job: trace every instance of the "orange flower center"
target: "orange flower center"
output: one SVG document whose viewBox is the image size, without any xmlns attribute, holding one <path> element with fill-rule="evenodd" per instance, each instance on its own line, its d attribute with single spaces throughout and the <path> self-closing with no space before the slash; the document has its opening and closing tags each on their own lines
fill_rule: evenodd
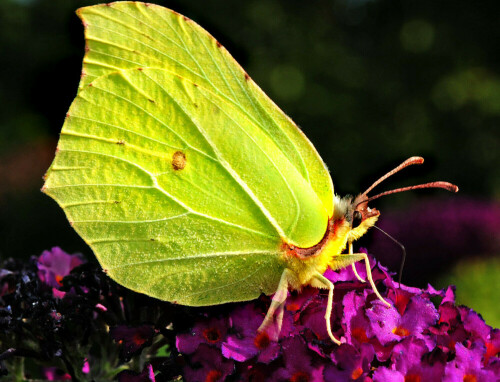
<svg viewBox="0 0 500 382">
<path fill-rule="evenodd" d="M 62 286 L 62 281 L 64 277 L 65 276 L 57 275 L 55 277 L 56 282 L 61 286 Z"/>
<path fill-rule="evenodd" d="M 365 343 L 368 342 L 368 337 L 367 339 L 366 331 L 362 328 L 353 328 L 351 332 L 353 337 L 359 342 L 361 343 Z"/>
<path fill-rule="evenodd" d="M 294 302 L 293 303 L 289 303 L 286 307 L 286 310 L 289 311 L 295 311 L 299 310 L 301 306 L 298 303 Z"/>
<path fill-rule="evenodd" d="M 399 327 L 395 327 L 392 331 L 392 333 L 397 335 L 401 337 L 404 337 L 409 335 L 410 333 L 408 329 L 398 326 Z"/>
<path fill-rule="evenodd" d="M 477 379 L 475 375 L 467 374 L 465 376 L 464 374 L 463 381 L 466 382 L 477 382 Z"/>
<path fill-rule="evenodd" d="M 145 343 L 146 341 L 147 340 L 138 333 L 135 333 L 133 337 L 133 341 L 135 344 L 139 346 Z"/>
<path fill-rule="evenodd" d="M 210 370 L 207 375 L 205 379 L 205 382 L 215 382 L 221 378 L 222 377 L 222 373 L 220 371 L 216 370 Z"/>
<path fill-rule="evenodd" d="M 421 382 L 421 378 L 420 375 L 413 374 L 409 374 L 405 376 L 404 381 L 407 382 Z"/>
<path fill-rule="evenodd" d="M 254 345 L 259 349 L 263 349 L 268 347 L 270 343 L 270 339 L 268 334 L 264 331 L 263 331 L 259 333 L 258 333 L 254 340 Z"/>
<path fill-rule="evenodd" d="M 211 343 L 215 343 L 219 341 L 221 339 L 221 335 L 219 330 L 216 328 L 208 328 L 203 331 L 203 336 L 207 342 Z"/>
<path fill-rule="evenodd" d="M 352 372 L 351 377 L 352 380 L 357 380 L 363 373 L 363 369 L 360 367 L 358 367 Z"/>
<path fill-rule="evenodd" d="M 500 352 L 500 348 L 496 347 L 492 342 L 487 342 L 486 345 L 486 352 L 484 358 L 484 364 L 486 365 L 491 357 L 495 356 Z"/>
<path fill-rule="evenodd" d="M 290 382 L 308 382 L 310 381 L 310 377 L 307 373 L 299 371 L 299 372 L 294 373 L 290 379 Z"/>
</svg>

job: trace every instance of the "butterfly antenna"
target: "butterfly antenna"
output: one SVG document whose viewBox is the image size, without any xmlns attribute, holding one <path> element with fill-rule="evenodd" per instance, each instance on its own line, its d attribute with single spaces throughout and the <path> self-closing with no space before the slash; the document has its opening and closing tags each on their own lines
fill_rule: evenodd
<svg viewBox="0 0 500 382">
<path fill-rule="evenodd" d="M 403 162 L 398 166 L 381 177 L 370 186 L 363 194 L 363 195 L 367 195 L 371 190 L 386 179 L 405 168 L 411 165 L 420 164 L 424 163 L 424 158 L 418 156 L 414 156 L 409 158 Z"/>
<path fill-rule="evenodd" d="M 401 285 L 402 275 L 406 257 L 406 250 L 403 244 L 397 240 L 392 236 L 385 231 L 378 227 L 379 226 L 374 225 L 373 227 L 375 228 L 385 235 L 395 243 L 400 246 L 400 247 L 402 251 L 402 256 L 398 277 L 398 284 Z"/>
<path fill-rule="evenodd" d="M 444 189 L 453 192 L 458 192 L 459 188 L 455 185 L 448 182 L 440 181 L 434 181 L 436 182 L 431 182 L 423 184 L 416 185 L 399 188 L 383 192 L 371 197 L 367 198 L 364 202 L 368 202 L 379 198 L 386 195 L 417 189 L 438 188 Z"/>
<path fill-rule="evenodd" d="M 441 188 L 452 192 L 456 192 L 460 189 L 455 185 L 448 182 L 438 181 L 422 184 L 399 188 L 383 192 L 369 198 L 367 194 L 383 181 L 405 168 L 412 165 L 421 164 L 424 162 L 424 158 L 417 156 L 409 158 L 377 180 L 362 194 L 354 201 L 357 202 L 356 207 L 362 204 L 367 205 L 368 202 L 379 198 L 382 196 L 411 190 L 429 188 Z"/>
</svg>

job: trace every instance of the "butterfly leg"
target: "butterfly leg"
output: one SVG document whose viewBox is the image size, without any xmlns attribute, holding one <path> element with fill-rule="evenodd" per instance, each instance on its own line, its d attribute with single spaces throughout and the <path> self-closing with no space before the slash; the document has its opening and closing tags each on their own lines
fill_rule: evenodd
<svg viewBox="0 0 500 382">
<path fill-rule="evenodd" d="M 369 260 L 367 255 L 363 253 L 355 254 L 362 256 L 366 266 L 366 269 L 367 277 L 372 288 L 372 289 L 376 295 L 383 303 L 389 307 L 391 306 L 380 294 L 373 280 Z"/>
<path fill-rule="evenodd" d="M 325 287 L 329 289 L 328 299 L 325 317 L 327 329 L 328 334 L 332 341 L 338 345 L 342 342 L 336 338 L 333 334 L 331 330 L 331 316 L 333 303 L 334 284 L 320 273 L 317 273 L 315 276 L 316 279 L 322 283 Z"/>
<path fill-rule="evenodd" d="M 359 281 L 363 283 L 366 282 L 358 273 L 356 269 L 355 263 L 351 263 L 352 269 L 356 277 Z M 349 254 L 353 254 L 352 242 L 350 243 L 349 244 Z"/>
<path fill-rule="evenodd" d="M 266 331 L 273 340 L 277 341 L 281 329 L 284 311 L 284 306 L 288 293 L 289 278 L 291 275 L 291 270 L 285 269 L 282 274 L 278 287 L 272 299 L 271 304 L 262 323 L 258 329 L 258 332 Z M 268 330 L 274 325 L 273 330 Z"/>
<path fill-rule="evenodd" d="M 376 295 L 383 303 L 389 307 L 391 306 L 380 294 L 377 288 L 376 287 L 372 277 L 371 269 L 368 257 L 365 253 L 353 253 L 353 247 L 352 243 L 353 242 L 349 243 L 349 255 L 354 257 L 354 256 L 358 257 L 359 260 L 364 260 L 366 268 L 367 277 L 372 288 L 372 289 Z M 352 263 L 353 269 L 356 275 L 360 281 L 365 281 L 359 277 L 355 270 L 354 263 Z"/>
</svg>

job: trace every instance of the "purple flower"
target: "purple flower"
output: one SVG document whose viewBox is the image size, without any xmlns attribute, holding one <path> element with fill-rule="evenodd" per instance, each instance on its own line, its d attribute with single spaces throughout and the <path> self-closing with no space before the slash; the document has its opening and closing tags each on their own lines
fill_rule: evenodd
<svg viewBox="0 0 500 382">
<path fill-rule="evenodd" d="M 486 352 L 484 356 L 484 364 L 487 365 L 492 362 L 497 361 L 500 367 L 500 360 L 497 356 L 500 352 L 500 329 L 493 329 L 487 339 L 486 344 Z"/>
<path fill-rule="evenodd" d="M 64 298 L 65 292 L 59 290 L 62 285 L 63 278 L 69 274 L 72 269 L 84 263 L 84 261 L 79 254 L 71 255 L 68 254 L 58 247 L 53 247 L 50 251 L 46 250 L 39 257 L 37 261 L 38 271 L 38 275 L 41 281 L 53 288 L 54 296 L 58 298 Z"/>
<path fill-rule="evenodd" d="M 85 359 L 82 367 L 82 371 L 85 375 L 86 374 L 90 373 L 90 365 L 88 359 Z"/>
<path fill-rule="evenodd" d="M 457 344 L 455 348 L 456 354 L 456 358 L 446 365 L 445 371 L 444 382 L 460 382 L 464 381 L 469 382 L 484 382 L 495 381 L 496 377 L 500 377 L 499 375 L 495 375 L 493 371 L 482 368 L 482 359 L 486 349 L 482 344 L 476 343 L 469 349 L 461 344 Z"/>
<path fill-rule="evenodd" d="M 344 342 L 340 347 L 332 343 L 326 331 L 325 315 L 328 293 L 309 287 L 290 294 L 284 307 L 282 331 L 278 334 L 272 324 L 269 332 L 257 333 L 265 313 L 256 305 L 266 301 L 269 306 L 269 298 L 262 298 L 259 303 L 250 302 L 241 305 L 228 314 L 227 318 L 205 316 L 204 320 L 197 322 L 190 334 L 180 334 L 177 338 L 177 347 L 184 355 L 187 362 L 185 380 L 221 380 L 228 375 L 243 381 L 371 381 L 430 382 L 443 380 L 445 376 L 469 382 L 500 376 L 500 331 L 491 329 L 477 313 L 465 307 L 457 307 L 455 303 L 454 286 L 438 291 L 430 285 L 425 289 L 410 287 L 394 282 L 392 274 L 369 257 L 372 270 L 381 290 L 393 304 L 390 308 L 378 300 L 369 284 L 359 282 L 351 269 L 326 272 L 327 276 L 336 282 L 331 324 L 334 334 Z M 203 336 L 204 331 L 214 331 L 221 334 L 214 337 Z M 364 267 L 357 267 L 360 276 L 365 277 Z M 231 367 L 222 368 L 224 361 L 230 362 Z M 434 300 L 441 300 L 436 308 L 430 298 Z M 206 350 L 210 348 L 210 356 L 205 357 Z"/>
<path fill-rule="evenodd" d="M 430 349 L 434 347 L 433 340 L 424 335 L 424 330 L 436 323 L 439 317 L 438 313 L 431 301 L 420 296 L 414 296 L 409 301 L 403 314 L 400 314 L 398 310 L 394 307 L 388 307 L 378 300 L 372 302 L 372 307 L 366 310 L 366 314 L 370 321 L 373 332 L 382 345 L 386 345 L 391 342 L 399 342 L 405 337 L 412 335 L 416 338 L 425 339 Z"/>
<path fill-rule="evenodd" d="M 151 364 L 146 365 L 141 373 L 139 373 L 128 370 L 123 371 L 118 374 L 118 382 L 155 382 L 155 376 L 153 368 Z"/>
<path fill-rule="evenodd" d="M 71 376 L 60 369 L 56 367 L 47 367 L 43 369 L 43 371 L 44 377 L 49 381 L 72 380 Z"/>
<path fill-rule="evenodd" d="M 391 358 L 393 363 L 393 369 L 399 371 L 404 377 L 405 381 L 422 381 L 436 382 L 441 381 L 444 369 L 444 362 L 440 357 L 441 353 L 433 356 L 428 350 L 427 344 L 422 340 L 411 336 L 394 346 Z"/>
<path fill-rule="evenodd" d="M 412 270 L 411 274 L 407 272 L 407 279 L 416 280 L 429 278 L 429 272 L 437 273 L 448 268 L 450 263 L 450 253 L 455 261 L 461 258 L 475 254 L 500 253 L 500 204 L 496 201 L 484 201 L 455 197 L 446 200 L 440 199 L 425 201 L 399 211 L 385 211 L 382 217 L 377 224 L 380 228 L 389 233 L 405 245 L 407 252 L 416 255 L 407 257 L 407 268 Z M 374 242 L 370 248 L 371 253 L 377 254 L 377 258 L 396 270 L 400 263 L 401 251 L 389 240 L 378 233 L 374 233 Z M 481 222 L 480 227 L 477 222 Z"/>
<path fill-rule="evenodd" d="M 294 336 L 283 339 L 282 342 L 282 347 L 284 366 L 277 369 L 269 380 L 274 381 L 311 381 L 319 382 L 324 380 L 323 377 L 324 362 L 314 362 L 314 353 L 310 351 L 301 336 Z"/>
<path fill-rule="evenodd" d="M 222 354 L 227 358 L 233 359 L 240 362 L 246 361 L 258 355 L 258 362 L 269 363 L 279 355 L 279 344 L 271 339 L 269 333 L 265 331 L 258 333 L 257 330 L 262 322 L 264 317 L 263 313 L 255 308 L 253 304 L 248 304 L 233 311 L 231 315 L 231 323 L 232 333 L 228 335 L 222 345 Z M 291 315 L 285 315 L 284 319 L 285 323 L 284 328 L 291 326 Z M 288 326 L 285 322 L 289 322 Z"/>
<path fill-rule="evenodd" d="M 120 353 L 122 358 L 126 360 L 130 359 L 132 355 L 137 353 L 147 346 L 151 345 L 153 337 L 155 334 L 154 328 L 150 325 L 143 325 L 135 327 L 130 327 L 123 325 L 118 326 L 110 329 L 110 334 L 113 339 L 121 345 Z"/>
<path fill-rule="evenodd" d="M 375 352 L 372 346 L 368 344 L 362 344 L 357 350 L 354 346 L 347 344 L 343 344 L 333 351 L 331 358 L 335 365 L 330 365 L 325 368 L 324 375 L 326 381 L 353 381 L 357 380 L 362 381 L 362 377 L 366 377 L 370 371 Z"/>
<path fill-rule="evenodd" d="M 400 372 L 399 371 L 390 369 L 386 367 L 379 367 L 374 371 L 373 378 L 373 382 L 405 382 L 405 376 Z M 407 381 L 410 382 L 410 380 Z"/>
<path fill-rule="evenodd" d="M 221 318 L 213 317 L 208 319 L 197 322 L 190 333 L 184 334 L 179 334 L 176 338 L 176 346 L 179 352 L 186 354 L 190 354 L 197 350 L 199 345 L 203 343 L 220 348 L 222 344 L 222 341 L 226 339 L 227 331 L 229 324 L 229 318 Z"/>
<path fill-rule="evenodd" d="M 346 294 L 343 300 L 344 312 L 344 316 L 342 321 L 345 327 L 345 335 L 348 343 L 352 343 L 361 344 L 369 342 L 369 338 L 373 337 L 374 334 L 369 321 L 365 314 L 366 304 L 366 295 L 371 292 L 365 290 L 362 295 L 360 295 L 354 291 L 352 291 Z"/>
<path fill-rule="evenodd" d="M 200 344 L 197 352 L 190 357 L 190 364 L 184 368 L 184 375 L 186 380 L 192 382 L 213 382 L 224 381 L 228 375 L 232 374 L 234 370 L 234 362 L 225 358 L 221 355 L 220 350 L 205 344 Z"/>
</svg>

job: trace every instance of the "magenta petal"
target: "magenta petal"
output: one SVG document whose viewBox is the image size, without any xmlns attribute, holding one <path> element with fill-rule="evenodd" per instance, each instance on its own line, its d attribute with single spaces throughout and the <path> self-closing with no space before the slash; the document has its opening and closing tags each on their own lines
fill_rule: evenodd
<svg viewBox="0 0 500 382">
<path fill-rule="evenodd" d="M 90 373 L 90 365 L 87 359 L 85 359 L 82 367 L 82 371 L 85 375 L 86 374 Z"/>
<path fill-rule="evenodd" d="M 121 345 L 120 350 L 121 357 L 125 359 L 130 359 L 130 357 L 139 352 L 147 346 L 151 345 L 155 331 L 153 327 L 145 324 L 135 327 L 131 327 L 124 325 L 117 326 L 110 329 L 110 334 L 113 339 Z"/>
<path fill-rule="evenodd" d="M 183 334 L 179 334 L 176 338 L 176 347 L 179 352 L 185 354 L 191 354 L 197 349 L 200 344 L 204 343 L 213 346 L 220 347 L 226 337 L 229 324 L 229 320 L 226 318 L 210 318 L 197 322 L 191 331 L 191 333 Z"/>
<path fill-rule="evenodd" d="M 387 307 L 379 301 L 374 301 L 372 308 L 368 309 L 366 313 L 371 322 L 374 333 L 381 343 L 385 345 L 392 341 L 399 341 L 408 336 L 413 335 L 429 342 L 429 347 L 432 348 L 434 344 L 432 340 L 424 336 L 423 330 L 436 323 L 439 315 L 431 301 L 419 296 L 414 296 L 409 302 L 406 310 L 401 317 L 399 313 L 394 307 Z"/>
<path fill-rule="evenodd" d="M 393 354 L 392 356 L 394 368 L 399 371 L 405 376 L 405 380 L 416 381 L 423 381 L 436 382 L 441 381 L 444 373 L 444 369 L 445 363 L 438 359 L 428 363 L 423 355 L 430 355 L 426 352 L 428 351 L 427 346 L 423 340 L 412 337 L 408 337 L 394 347 Z"/>
<path fill-rule="evenodd" d="M 221 349 L 224 357 L 240 362 L 244 362 L 258 355 L 257 362 L 269 363 L 278 357 L 280 353 L 280 347 L 278 343 L 270 340 L 266 333 L 261 333 L 256 335 L 256 337 L 249 337 L 239 338 L 235 335 L 229 335 L 222 345 Z"/>
<path fill-rule="evenodd" d="M 370 321 L 372 330 L 382 345 L 385 345 L 393 341 L 399 341 L 401 337 L 392 332 L 398 327 L 398 324 L 401 318 L 398 312 L 394 306 L 389 307 L 377 300 L 372 303 L 373 305 L 371 308 L 366 310 L 366 315 Z"/>
<path fill-rule="evenodd" d="M 362 344 L 359 350 L 352 346 L 347 344 L 341 344 L 332 354 L 332 359 L 336 365 L 329 365 L 325 367 L 324 375 L 326 381 L 347 380 L 363 380 L 363 377 L 367 376 L 370 371 L 371 366 L 375 353 L 373 347 L 368 344 Z"/>
<path fill-rule="evenodd" d="M 209 346 L 205 344 L 201 344 L 198 349 L 199 350 L 190 357 L 190 365 L 187 365 L 184 369 L 184 376 L 186 381 L 207 381 L 214 382 L 225 381 L 227 376 L 233 373 L 234 369 L 234 362 L 221 356 L 220 350 Z"/>
<path fill-rule="evenodd" d="M 456 350 L 456 359 L 446 365 L 445 374 L 443 381 L 447 382 L 464 381 L 469 381 L 486 382 L 498 380 L 499 375 L 495 375 L 494 371 L 482 368 L 482 357 L 486 349 L 482 345 L 474 344 L 469 350 L 461 344 L 457 344 L 455 348 Z"/>
<path fill-rule="evenodd" d="M 50 251 L 46 250 L 39 257 L 37 263 L 38 271 L 38 275 L 41 281 L 50 286 L 59 289 L 62 284 L 62 279 L 70 273 L 73 268 L 80 265 L 84 262 L 79 254 L 69 255 L 58 247 L 53 247 Z"/>
<path fill-rule="evenodd" d="M 243 338 L 239 338 L 233 335 L 229 335 L 226 339 L 222 345 L 221 349 L 224 357 L 226 358 L 235 360 L 239 362 L 243 362 L 248 360 L 258 354 L 258 349 L 254 345 L 254 339 L 249 337 Z"/>
<path fill-rule="evenodd" d="M 490 358 L 495 358 L 500 352 L 500 329 L 496 329 L 492 330 L 490 335 L 487 340 L 486 345 L 486 353 L 484 357 L 484 364 L 488 364 L 490 362 Z"/>
<path fill-rule="evenodd" d="M 473 339 L 481 339 L 485 344 L 492 329 L 491 327 L 487 325 L 480 315 L 471 309 L 464 307 L 459 307 L 458 309 L 461 315 L 461 316 L 465 330 L 472 334 Z"/>
<path fill-rule="evenodd" d="M 358 295 L 355 291 L 349 292 L 346 294 L 343 300 L 344 311 L 344 315 L 342 322 L 346 329 L 345 335 L 347 339 L 348 343 L 367 343 L 369 338 L 374 336 L 368 319 L 364 314 L 366 306 L 366 295 L 367 291 L 365 290 L 363 296 Z"/>
<path fill-rule="evenodd" d="M 46 379 L 46 380 L 50 381 L 71 380 L 71 376 L 67 373 L 65 373 L 61 370 L 55 367 L 46 367 L 43 369 L 43 373 Z"/>
<path fill-rule="evenodd" d="M 284 361 L 284 367 L 278 368 L 274 374 L 268 379 L 271 381 L 323 381 L 323 371 L 324 365 L 321 363 L 313 362 L 314 353 L 309 350 L 301 336 L 296 336 L 292 337 L 289 337 L 282 340 L 283 357 Z"/>
<path fill-rule="evenodd" d="M 141 373 L 137 373 L 132 371 L 127 370 L 123 371 L 118 374 L 118 382 L 154 382 L 156 381 L 152 365 L 146 365 Z"/>
<path fill-rule="evenodd" d="M 380 367 L 375 370 L 375 371 L 373 375 L 373 382 L 405 382 L 405 378 L 403 374 L 400 372 L 395 370 L 391 370 L 385 367 Z"/>
</svg>

